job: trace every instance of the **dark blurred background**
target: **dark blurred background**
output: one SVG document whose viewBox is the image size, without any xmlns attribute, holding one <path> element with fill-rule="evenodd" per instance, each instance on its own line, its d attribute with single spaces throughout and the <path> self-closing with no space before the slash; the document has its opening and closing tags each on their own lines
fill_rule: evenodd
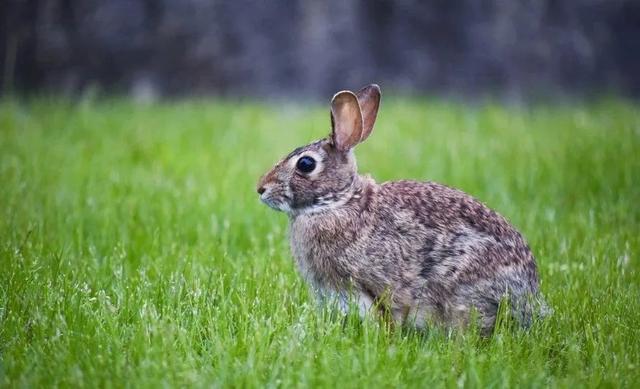
<svg viewBox="0 0 640 389">
<path fill-rule="evenodd" d="M 465 0 L 397 1 L 365 0 L 297 1 L 109 0 L 5 0 L 0 3 L 1 85 L 3 92 L 80 94 L 90 90 L 149 98 L 189 95 L 208 95 L 274 97 L 326 97 L 338 89 L 353 88 L 375 81 L 392 91 L 449 96 L 491 96 L 512 99 L 561 96 L 583 98 L 607 93 L 640 98 L 640 0 Z"/>
</svg>

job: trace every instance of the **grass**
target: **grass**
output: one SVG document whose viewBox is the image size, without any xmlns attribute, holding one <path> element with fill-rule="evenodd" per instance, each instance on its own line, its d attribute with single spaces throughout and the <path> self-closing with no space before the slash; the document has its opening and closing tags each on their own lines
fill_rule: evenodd
<svg viewBox="0 0 640 389">
<path fill-rule="evenodd" d="M 373 136 L 357 150 L 361 172 L 370 172 L 380 181 L 404 178 L 431 179 L 464 189 L 506 216 L 525 234 L 537 257 L 543 292 L 556 313 L 527 332 L 501 329 L 487 341 L 473 333 L 389 331 L 368 320 L 362 323 L 352 316 L 344 323 L 319 310 L 293 266 L 286 238 L 287 218 L 259 203 L 254 187 L 258 177 L 291 148 L 325 135 L 328 130 L 327 107 L 200 101 L 139 105 L 123 100 L 71 103 L 45 99 L 0 102 L 0 387 L 30 387 L 283 386 L 366 387 L 442 385 L 476 387 L 541 386 L 634 387 L 640 380 L 640 112 L 635 104 L 615 100 L 567 106 L 505 107 L 488 103 L 472 107 L 454 103 L 386 98 Z"/>
</svg>

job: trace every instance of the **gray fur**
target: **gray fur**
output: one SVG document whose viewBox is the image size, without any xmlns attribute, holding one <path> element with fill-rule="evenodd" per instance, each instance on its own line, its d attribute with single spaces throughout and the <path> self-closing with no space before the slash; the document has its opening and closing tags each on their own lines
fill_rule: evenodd
<svg viewBox="0 0 640 389">
<path fill-rule="evenodd" d="M 389 313 L 397 323 L 410 322 L 420 328 L 429 323 L 440 323 L 449 327 L 467 325 L 472 311 L 477 311 L 483 333 L 490 333 L 494 326 L 499 303 L 507 298 L 513 315 L 523 325 L 528 325 L 536 311 L 535 304 L 540 301 L 535 260 L 523 237 L 501 216 L 474 198 L 458 190 L 432 182 L 401 181 L 378 184 L 371 178 L 359 175 L 352 150 L 343 151 L 334 146 L 335 129 L 328 138 L 297 149 L 286 157 L 261 179 L 258 185 L 262 200 L 271 207 L 288 213 L 290 221 L 290 242 L 292 252 L 301 273 L 323 300 L 328 296 L 339 296 L 339 305 L 346 308 L 345 296 L 351 296 L 362 315 L 374 305 Z M 364 122 L 373 126 L 379 103 L 379 89 L 368 89 L 364 96 L 373 95 L 373 103 L 360 101 Z M 311 155 L 319 159 L 318 169 L 310 174 L 303 174 L 295 169 L 295 163 L 302 155 Z"/>
</svg>

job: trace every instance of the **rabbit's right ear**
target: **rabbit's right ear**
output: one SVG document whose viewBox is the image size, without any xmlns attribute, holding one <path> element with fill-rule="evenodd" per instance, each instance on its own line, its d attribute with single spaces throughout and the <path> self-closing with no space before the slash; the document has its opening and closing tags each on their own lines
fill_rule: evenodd
<svg viewBox="0 0 640 389">
<path fill-rule="evenodd" d="M 331 110 L 332 132 L 331 136 L 334 146 L 341 151 L 347 151 L 354 147 L 362 139 L 363 123 L 363 119 L 357 97 L 353 92 L 347 91 L 342 91 L 335 94 L 331 103 Z"/>
<path fill-rule="evenodd" d="M 381 97 L 380 87 L 376 84 L 371 84 L 356 92 L 357 99 L 359 103 L 363 118 L 363 129 L 360 142 L 363 142 L 371 133 L 373 129 L 377 115 Z"/>
</svg>

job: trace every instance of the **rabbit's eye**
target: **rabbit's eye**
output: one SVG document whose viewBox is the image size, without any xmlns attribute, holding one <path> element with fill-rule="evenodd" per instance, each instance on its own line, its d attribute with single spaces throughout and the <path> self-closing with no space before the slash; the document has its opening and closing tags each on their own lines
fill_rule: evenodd
<svg viewBox="0 0 640 389">
<path fill-rule="evenodd" d="M 316 161 L 311 157 L 307 156 L 303 156 L 298 160 L 296 164 L 296 168 L 300 171 L 304 173 L 309 173 L 313 171 L 315 169 L 316 165 Z"/>
</svg>

